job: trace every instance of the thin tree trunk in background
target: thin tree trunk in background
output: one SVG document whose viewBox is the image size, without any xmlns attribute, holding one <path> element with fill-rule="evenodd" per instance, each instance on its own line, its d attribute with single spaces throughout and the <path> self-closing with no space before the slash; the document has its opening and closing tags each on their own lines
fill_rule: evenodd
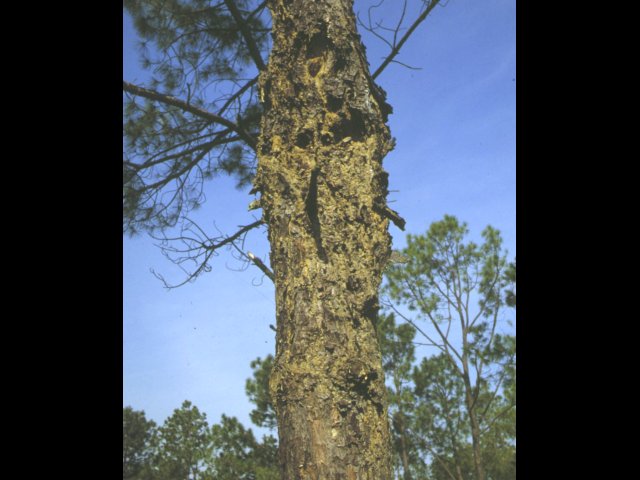
<svg viewBox="0 0 640 480">
<path fill-rule="evenodd" d="M 482 463 L 480 443 L 480 430 L 474 410 L 469 412 L 471 425 L 472 437 L 472 441 L 474 462 L 474 466 L 476 474 L 476 478 L 479 480 L 485 480 L 484 468 Z"/>
<path fill-rule="evenodd" d="M 401 457 L 403 464 L 403 480 L 412 480 L 409 463 L 408 450 L 405 420 L 402 410 L 401 409 L 399 413 L 400 417 L 399 422 L 400 431 L 401 451 Z"/>
<path fill-rule="evenodd" d="M 372 81 L 356 26 L 352 0 L 273 0 L 269 2 L 273 24 L 273 47 L 266 70 L 260 76 L 260 93 L 264 108 L 258 151 L 258 169 L 254 187 L 260 192 L 264 218 L 269 227 L 270 257 L 275 276 L 277 323 L 276 355 L 269 387 L 277 415 L 283 480 L 306 479 L 329 480 L 391 480 L 392 474 L 390 439 L 381 356 L 375 330 L 378 308 L 378 291 L 383 269 L 390 255 L 389 212 L 386 208 L 387 176 L 380 163 L 393 144 L 385 122 L 389 108 L 380 89 Z"/>
<path fill-rule="evenodd" d="M 474 468 L 477 480 L 485 480 L 484 468 L 482 463 L 480 443 L 480 431 L 476 415 L 476 405 L 473 396 L 473 391 L 469 374 L 467 354 L 463 353 L 463 376 L 465 387 L 465 401 L 471 427 Z M 463 332 L 464 351 L 467 347 L 466 332 Z"/>
</svg>

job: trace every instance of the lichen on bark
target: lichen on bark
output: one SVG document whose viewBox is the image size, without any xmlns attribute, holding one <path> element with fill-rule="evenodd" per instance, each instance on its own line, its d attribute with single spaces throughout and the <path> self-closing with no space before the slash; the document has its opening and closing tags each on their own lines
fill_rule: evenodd
<svg viewBox="0 0 640 480">
<path fill-rule="evenodd" d="M 384 92 L 372 81 L 362 44 L 357 32 L 352 0 L 273 0 L 269 2 L 273 24 L 273 48 L 266 68 L 260 75 L 260 96 L 264 108 L 258 150 L 258 170 L 253 187 L 261 193 L 260 203 L 269 231 L 271 262 L 275 275 L 277 327 L 276 355 L 270 385 L 278 421 L 283 479 L 357 479 L 384 480 L 392 478 L 389 432 L 381 358 L 375 332 L 381 276 L 390 254 L 389 220 L 385 213 L 388 178 L 381 165 L 393 143 L 385 120 L 390 110 L 384 99 Z"/>
</svg>

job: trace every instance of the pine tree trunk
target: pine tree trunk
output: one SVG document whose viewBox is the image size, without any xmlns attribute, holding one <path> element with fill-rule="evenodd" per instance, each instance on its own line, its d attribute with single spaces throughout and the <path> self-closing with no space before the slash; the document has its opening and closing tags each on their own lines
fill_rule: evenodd
<svg viewBox="0 0 640 480">
<path fill-rule="evenodd" d="M 463 378 L 465 386 L 465 401 L 471 427 L 474 468 L 476 476 L 476 480 L 485 480 L 484 468 L 482 463 L 480 441 L 480 430 L 476 415 L 476 403 L 473 397 L 473 386 L 472 388 L 469 372 L 467 353 L 463 353 L 463 358 L 462 362 L 463 368 Z M 467 346 L 467 333 L 463 331 L 463 348 L 466 352 Z"/>
<path fill-rule="evenodd" d="M 387 176 L 380 163 L 393 144 L 385 120 L 390 108 L 384 101 L 384 94 L 372 81 L 356 26 L 352 0 L 273 0 L 268 3 L 272 14 L 273 47 L 266 70 L 260 76 L 260 93 L 264 108 L 255 190 L 260 191 L 264 218 L 268 225 L 272 265 L 275 275 L 277 323 L 276 355 L 269 387 L 277 414 L 282 480 L 307 479 L 386 480 L 392 478 L 390 439 L 381 357 L 375 331 L 381 275 L 390 253 L 389 212 L 386 208 Z"/>
<path fill-rule="evenodd" d="M 401 451 L 401 456 L 403 467 L 403 480 L 412 480 L 409 461 L 408 452 L 407 429 L 406 431 L 405 418 L 403 413 L 401 409 L 399 413 L 400 417 L 399 422 L 400 431 Z"/>
<path fill-rule="evenodd" d="M 484 468 L 482 462 L 481 456 L 480 439 L 480 431 L 476 416 L 475 411 L 471 411 L 470 416 L 472 436 L 473 455 L 474 461 L 474 467 L 476 475 L 477 480 L 485 480 L 485 475 Z"/>
</svg>

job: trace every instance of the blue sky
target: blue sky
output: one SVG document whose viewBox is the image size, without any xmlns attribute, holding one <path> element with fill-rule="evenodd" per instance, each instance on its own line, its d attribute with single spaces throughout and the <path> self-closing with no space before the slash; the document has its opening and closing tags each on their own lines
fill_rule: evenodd
<svg viewBox="0 0 640 480">
<path fill-rule="evenodd" d="M 386 91 L 394 111 L 388 122 L 398 143 L 383 163 L 390 176 L 391 206 L 407 220 L 406 232 L 390 227 L 395 249 L 404 247 L 406 234 L 423 234 L 431 223 L 449 213 L 468 223 L 473 238 L 478 240 L 482 229 L 489 224 L 500 230 L 511 260 L 515 254 L 516 215 L 515 100 L 515 0 L 451 1 L 435 9 L 404 46 L 398 60 L 421 69 L 413 71 L 393 63 L 376 80 Z M 124 404 L 143 411 L 159 424 L 187 398 L 207 414 L 210 423 L 219 421 L 221 413 L 238 417 L 248 427 L 251 407 L 244 392 L 245 380 L 251 376 L 250 361 L 274 352 L 274 332 L 269 329 L 275 310 L 273 285 L 255 268 L 237 271 L 242 266 L 226 251 L 214 260 L 211 271 L 192 283 L 168 292 L 150 272 L 151 267 L 173 281 L 182 280 L 181 272 L 161 255 L 148 236 L 123 239 Z M 244 191 L 237 191 L 231 179 L 217 178 L 206 187 L 207 202 L 196 216 L 202 225 L 230 234 L 255 218 L 246 208 L 252 198 Z M 140 83 L 146 77 L 138 68 L 133 27 L 125 14 L 123 62 L 125 80 Z M 362 33 L 372 71 L 380 64 L 388 47 Z M 269 248 L 263 231 L 250 232 L 245 247 L 266 260 Z M 390 25 L 397 17 L 400 0 L 387 0 L 377 16 Z M 364 11 L 365 2 L 355 2 Z"/>
</svg>

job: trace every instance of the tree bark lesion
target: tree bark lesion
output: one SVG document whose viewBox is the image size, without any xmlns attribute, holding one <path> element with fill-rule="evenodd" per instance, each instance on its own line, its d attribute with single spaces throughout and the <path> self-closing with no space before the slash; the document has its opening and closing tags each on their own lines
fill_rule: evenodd
<svg viewBox="0 0 640 480">
<path fill-rule="evenodd" d="M 327 262 L 327 255 L 323 246 L 320 221 L 319 216 L 318 191 L 318 176 L 321 169 L 317 166 L 311 170 L 309 185 L 305 201 L 305 210 L 309 221 L 310 227 L 316 246 L 318 256 L 323 262 Z"/>
</svg>

